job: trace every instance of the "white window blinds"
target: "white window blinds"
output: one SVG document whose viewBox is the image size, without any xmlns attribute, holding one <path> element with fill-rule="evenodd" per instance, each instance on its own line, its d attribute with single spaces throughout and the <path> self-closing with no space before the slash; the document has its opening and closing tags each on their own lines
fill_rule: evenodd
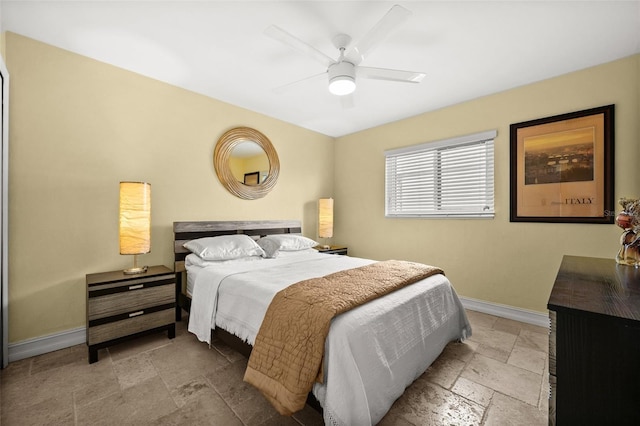
<svg viewBox="0 0 640 426">
<path fill-rule="evenodd" d="M 494 217 L 494 159 L 493 140 L 497 134 L 495 130 L 466 136 L 386 151 L 386 206 L 385 213 L 387 217 Z"/>
</svg>

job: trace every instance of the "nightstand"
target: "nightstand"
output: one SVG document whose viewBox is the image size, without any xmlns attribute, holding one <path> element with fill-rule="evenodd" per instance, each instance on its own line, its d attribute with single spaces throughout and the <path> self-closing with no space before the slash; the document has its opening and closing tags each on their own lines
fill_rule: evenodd
<svg viewBox="0 0 640 426">
<path fill-rule="evenodd" d="M 98 361 L 98 349 L 104 348 L 128 339 L 155 332 L 167 330 L 169 339 L 175 338 L 175 273 L 165 266 L 152 266 L 144 273 L 132 275 L 125 275 L 122 270 L 86 275 L 87 301 L 86 305 L 87 325 L 86 341 L 88 346 L 89 364 Z"/>
<path fill-rule="evenodd" d="M 322 253 L 330 254 L 343 255 L 347 255 L 348 253 L 348 248 L 345 246 L 329 246 L 329 248 L 325 248 L 324 246 L 320 245 L 313 248 Z"/>
</svg>

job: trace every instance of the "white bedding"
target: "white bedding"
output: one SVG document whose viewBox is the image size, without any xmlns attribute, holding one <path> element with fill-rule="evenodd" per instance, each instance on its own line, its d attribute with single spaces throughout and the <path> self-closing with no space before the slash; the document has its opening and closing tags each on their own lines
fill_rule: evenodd
<svg viewBox="0 0 640 426">
<path fill-rule="evenodd" d="M 323 407 L 325 425 L 370 425 L 379 422 L 393 403 L 404 391 L 439 355 L 448 342 L 469 337 L 471 329 L 462 306 L 448 279 L 442 275 L 435 275 L 340 315 L 333 320 L 325 346 L 325 379 L 323 384 L 315 383 L 313 393 Z M 189 330 L 202 341 L 209 342 L 212 327 L 219 326 L 253 345 L 266 310 L 274 295 L 283 288 L 298 281 L 368 264 L 374 261 L 352 257 L 322 254 L 314 251 L 283 253 L 275 259 L 257 259 L 252 261 L 223 263 L 216 266 L 196 266 L 187 259 L 185 263 L 193 285 Z"/>
</svg>

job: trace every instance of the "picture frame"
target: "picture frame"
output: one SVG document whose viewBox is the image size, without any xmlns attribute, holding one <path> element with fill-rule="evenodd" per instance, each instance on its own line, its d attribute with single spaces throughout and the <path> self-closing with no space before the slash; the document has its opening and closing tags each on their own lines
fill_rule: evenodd
<svg viewBox="0 0 640 426">
<path fill-rule="evenodd" d="M 510 125 L 510 222 L 584 223 L 613 224 L 615 219 L 614 194 L 614 104 L 527 121 Z"/>
<path fill-rule="evenodd" d="M 253 186 L 260 184 L 260 172 L 256 171 L 257 172 L 245 173 L 244 176 L 244 182 L 242 182 L 246 185 Z"/>
</svg>

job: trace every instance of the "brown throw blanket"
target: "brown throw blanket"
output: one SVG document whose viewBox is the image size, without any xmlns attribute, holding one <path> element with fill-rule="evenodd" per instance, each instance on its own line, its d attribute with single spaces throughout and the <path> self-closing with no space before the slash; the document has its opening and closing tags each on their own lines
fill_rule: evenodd
<svg viewBox="0 0 640 426">
<path fill-rule="evenodd" d="M 282 415 L 290 415 L 304 407 L 308 395 L 315 381 L 322 382 L 322 363 L 325 341 L 332 317 L 434 274 L 444 273 L 440 268 L 412 262 L 389 260 L 335 273 L 322 277 L 305 280 L 290 286 L 277 293 L 269 306 L 256 339 L 243 380 L 258 388 Z"/>
</svg>

